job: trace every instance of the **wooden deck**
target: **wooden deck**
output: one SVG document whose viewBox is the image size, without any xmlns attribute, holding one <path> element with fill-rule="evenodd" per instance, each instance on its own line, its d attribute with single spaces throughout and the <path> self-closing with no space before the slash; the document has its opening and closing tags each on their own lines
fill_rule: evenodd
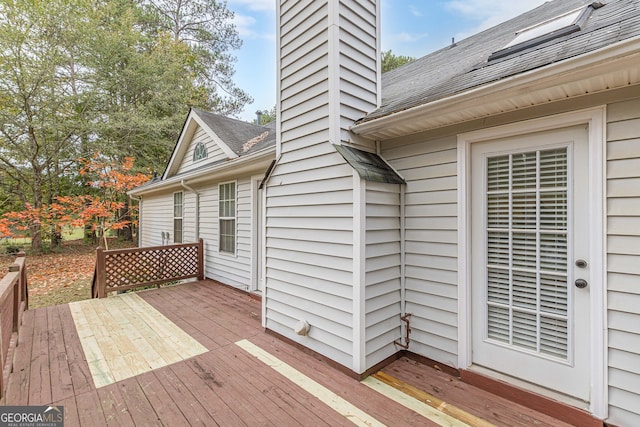
<svg viewBox="0 0 640 427">
<path fill-rule="evenodd" d="M 444 373 L 406 358 L 395 361 L 383 370 L 383 375 L 391 375 L 410 388 L 414 387 L 442 400 L 439 411 L 395 389 L 375 388 L 376 379 L 360 382 L 329 366 L 319 358 L 264 332 L 260 324 L 261 304 L 254 298 L 211 281 L 203 281 L 140 292 L 132 296 L 87 301 L 80 304 L 42 308 L 26 311 L 5 399 L 0 403 L 12 405 L 64 405 L 66 426 L 223 425 L 394 425 L 465 425 L 461 420 L 477 425 L 542 426 L 563 424 L 553 419 L 472 387 Z"/>
</svg>

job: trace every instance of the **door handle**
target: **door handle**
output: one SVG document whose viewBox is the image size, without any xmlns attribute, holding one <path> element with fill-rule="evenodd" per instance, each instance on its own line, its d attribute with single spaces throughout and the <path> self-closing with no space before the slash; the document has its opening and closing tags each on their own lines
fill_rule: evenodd
<svg viewBox="0 0 640 427">
<path fill-rule="evenodd" d="M 587 287 L 588 284 L 586 280 L 582 279 L 577 279 L 575 282 L 575 286 L 578 288 L 582 289 Z"/>
</svg>

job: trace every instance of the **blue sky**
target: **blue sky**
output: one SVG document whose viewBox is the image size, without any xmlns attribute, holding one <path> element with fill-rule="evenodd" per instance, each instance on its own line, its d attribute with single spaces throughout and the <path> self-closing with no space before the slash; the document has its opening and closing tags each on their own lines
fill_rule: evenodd
<svg viewBox="0 0 640 427">
<path fill-rule="evenodd" d="M 448 45 L 453 37 L 458 40 L 490 27 L 542 4 L 546 0 L 381 0 L 382 4 L 381 42 L 383 50 L 392 50 L 394 54 L 420 57 Z M 271 109 L 275 104 L 276 97 L 275 88 L 276 71 L 275 66 L 275 5 L 277 0 L 227 0 L 227 7 L 235 13 L 235 23 L 243 43 L 242 48 L 234 53 L 237 58 L 235 80 L 237 85 L 251 94 L 255 102 L 247 106 L 239 116 L 244 120 L 250 121 L 254 119 L 256 110 Z"/>
</svg>

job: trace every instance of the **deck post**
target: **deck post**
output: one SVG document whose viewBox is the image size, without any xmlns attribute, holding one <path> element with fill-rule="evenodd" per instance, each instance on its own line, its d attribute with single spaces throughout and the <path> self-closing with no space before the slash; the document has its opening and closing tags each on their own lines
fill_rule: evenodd
<svg viewBox="0 0 640 427">
<path fill-rule="evenodd" d="M 204 280 L 204 248 L 203 239 L 199 237 L 198 243 L 198 247 L 197 251 L 198 255 L 198 280 Z"/>
<path fill-rule="evenodd" d="M 22 312 L 28 310 L 28 288 L 26 266 L 26 253 L 23 251 L 21 251 L 16 254 L 17 257 L 16 262 L 20 261 L 19 262 L 21 266 L 20 268 L 19 287 L 19 295 L 18 306 L 20 313 L 19 323 L 21 324 L 21 318 Z M 19 306 L 24 303 L 24 308 Z"/>
<path fill-rule="evenodd" d="M 12 308 L 13 312 L 12 327 L 12 332 L 18 332 L 19 320 L 20 292 L 21 276 L 20 265 L 16 262 L 8 267 L 8 272 L 18 272 L 17 277 L 12 285 L 13 289 L 12 291 L 13 295 Z"/>
<path fill-rule="evenodd" d="M 106 276 L 105 258 L 104 251 L 100 246 L 96 250 L 96 275 L 97 297 L 100 298 L 106 298 Z"/>
</svg>

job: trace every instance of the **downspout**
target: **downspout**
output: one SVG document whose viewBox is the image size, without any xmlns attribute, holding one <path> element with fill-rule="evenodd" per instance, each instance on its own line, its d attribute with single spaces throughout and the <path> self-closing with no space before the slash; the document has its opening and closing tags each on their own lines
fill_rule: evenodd
<svg viewBox="0 0 640 427">
<path fill-rule="evenodd" d="M 400 184 L 400 214 L 400 290 L 400 318 L 403 323 L 401 326 L 401 339 L 394 341 L 394 344 L 408 351 L 410 340 L 410 321 L 411 313 L 406 314 L 406 238 L 405 201 L 406 185 Z M 376 142 L 376 154 L 382 157 L 381 143 L 378 139 Z"/>
<path fill-rule="evenodd" d="M 138 202 L 139 209 L 138 214 L 138 229 L 137 233 L 138 247 L 141 247 L 142 241 L 142 196 L 137 197 L 130 195 L 129 194 L 129 198 Z"/>
<path fill-rule="evenodd" d="M 405 185 L 400 185 L 400 256 L 400 301 L 401 311 L 400 318 L 404 323 L 401 327 L 404 333 L 403 341 L 396 341 L 393 343 L 408 351 L 410 341 L 410 332 L 411 334 L 410 321 L 411 313 L 407 314 L 406 311 L 406 232 L 405 209 Z"/>
<path fill-rule="evenodd" d="M 195 211 L 195 239 L 196 243 L 200 238 L 199 233 L 199 222 L 200 214 L 199 216 L 200 206 L 200 193 L 195 190 L 191 187 L 186 184 L 185 180 L 181 180 L 180 185 L 185 189 L 195 194 L 195 202 L 196 206 Z"/>
</svg>

